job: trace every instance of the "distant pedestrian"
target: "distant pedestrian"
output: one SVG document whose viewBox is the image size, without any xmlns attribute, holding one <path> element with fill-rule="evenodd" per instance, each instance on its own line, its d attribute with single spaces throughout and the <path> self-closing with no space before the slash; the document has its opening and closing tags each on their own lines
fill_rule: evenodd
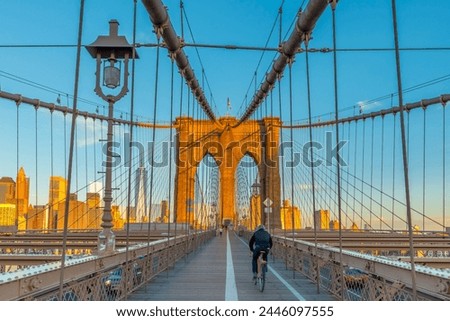
<svg viewBox="0 0 450 321">
<path fill-rule="evenodd" d="M 222 227 L 219 229 L 219 234 L 221 238 L 222 236 L 223 231 Z"/>
</svg>

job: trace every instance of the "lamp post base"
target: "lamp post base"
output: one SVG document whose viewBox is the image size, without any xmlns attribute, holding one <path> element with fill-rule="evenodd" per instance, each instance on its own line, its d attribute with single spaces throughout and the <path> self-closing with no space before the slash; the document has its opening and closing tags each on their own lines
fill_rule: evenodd
<svg viewBox="0 0 450 321">
<path fill-rule="evenodd" d="M 98 237 L 98 245 L 97 247 L 98 251 L 98 255 L 104 255 L 111 254 L 115 252 L 115 237 L 114 233 L 110 230 L 104 230 L 102 231 L 101 231 Z"/>
</svg>

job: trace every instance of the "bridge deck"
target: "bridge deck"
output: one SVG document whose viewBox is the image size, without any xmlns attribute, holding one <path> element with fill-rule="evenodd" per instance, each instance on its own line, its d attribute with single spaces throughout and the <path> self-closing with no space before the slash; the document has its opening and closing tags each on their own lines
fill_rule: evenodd
<svg viewBox="0 0 450 321">
<path fill-rule="evenodd" d="M 275 301 L 298 300 L 336 300 L 333 296 L 321 289 L 318 295 L 316 285 L 306 278 L 297 273 L 293 277 L 293 272 L 285 269 L 284 263 L 278 260 L 269 259 L 269 271 L 267 275 L 266 288 L 261 294 L 251 280 L 251 259 L 246 241 L 231 231 L 221 237 L 217 236 L 198 251 L 190 254 L 187 258 L 176 263 L 175 267 L 157 277 L 127 297 L 128 299 L 138 301 L 142 300 L 201 301 L 246 300 L 271 300 Z"/>
</svg>

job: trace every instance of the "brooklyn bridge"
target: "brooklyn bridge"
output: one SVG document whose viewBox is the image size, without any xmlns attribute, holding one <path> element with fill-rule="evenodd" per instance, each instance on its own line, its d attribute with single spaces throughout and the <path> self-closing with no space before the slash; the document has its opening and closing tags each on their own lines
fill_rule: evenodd
<svg viewBox="0 0 450 321">
<path fill-rule="evenodd" d="M 441 45 L 448 29 L 448 2 L 432 5 L 424 1 L 381 1 L 371 5 L 337 0 L 227 2 L 142 0 L 123 3 L 79 0 L 69 4 L 1 3 L 1 28 L 8 31 L 0 39 L 0 151 L 0 300 L 76 301 L 127 300 L 207 301 L 246 300 L 445 301 L 450 299 L 450 228 L 447 161 L 449 136 L 446 106 L 449 99 L 448 47 Z M 253 286 L 248 242 L 254 229 L 262 223 L 272 235 L 274 245 L 269 256 L 266 290 L 261 293 Z"/>
</svg>

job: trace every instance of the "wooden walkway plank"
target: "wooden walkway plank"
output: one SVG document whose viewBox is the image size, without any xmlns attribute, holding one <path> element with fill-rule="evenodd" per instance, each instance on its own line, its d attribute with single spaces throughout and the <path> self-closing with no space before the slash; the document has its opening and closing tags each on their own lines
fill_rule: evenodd
<svg viewBox="0 0 450 321">
<path fill-rule="evenodd" d="M 162 273 L 144 286 L 128 296 L 128 300 L 133 301 L 149 300 L 154 301 L 223 301 L 229 299 L 243 301 L 292 301 L 299 300 L 297 293 L 306 300 L 336 300 L 333 296 L 322 290 L 320 294 L 316 293 L 316 285 L 302 275 L 296 273 L 294 279 L 292 271 L 286 270 L 283 262 L 269 258 L 269 266 L 287 283 L 293 288 L 294 293 L 269 270 L 266 281 L 266 288 L 262 294 L 252 282 L 251 263 L 250 252 L 246 240 L 239 237 L 232 231 L 225 232 L 222 237 L 218 236 L 213 239 L 195 252 L 189 254 L 187 258 L 181 260 L 170 270 Z M 226 295 L 227 279 L 227 237 L 229 241 L 233 264 L 234 279 L 237 290 L 237 297 Z"/>
</svg>

